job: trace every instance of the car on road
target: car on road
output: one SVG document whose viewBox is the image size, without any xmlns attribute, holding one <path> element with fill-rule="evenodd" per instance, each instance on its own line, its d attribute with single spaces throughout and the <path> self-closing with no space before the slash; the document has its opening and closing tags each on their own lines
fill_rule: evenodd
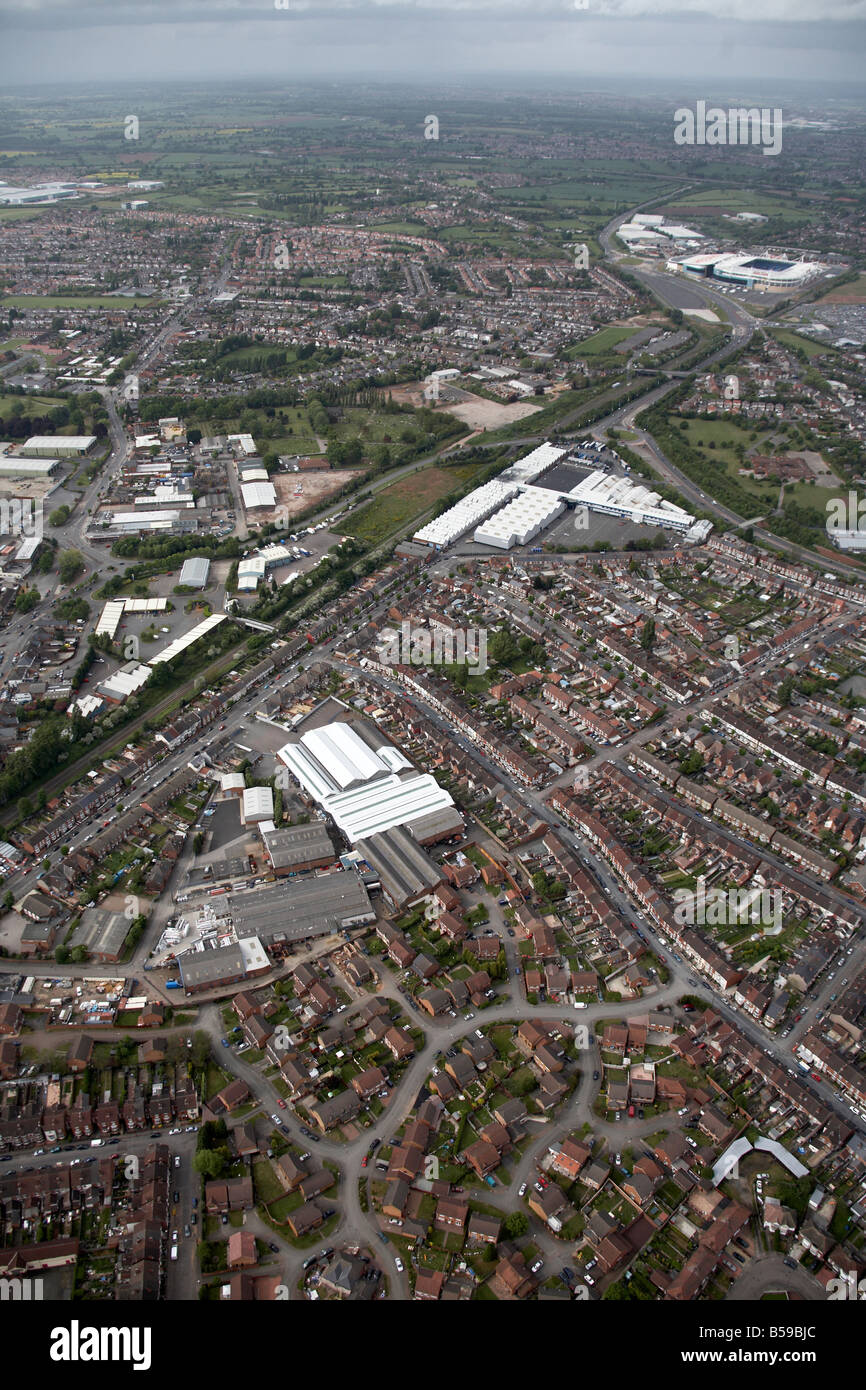
<svg viewBox="0 0 866 1390">
<path fill-rule="evenodd" d="M 364 1170 L 368 1167 L 369 1155 L 365 1154 L 362 1158 L 361 1162 L 361 1166 Z"/>
<path fill-rule="evenodd" d="M 272 1113 L 271 1118 L 275 1124 L 279 1125 L 281 1123 L 279 1114 Z"/>
<path fill-rule="evenodd" d="M 279 1107 L 284 1110 L 288 1108 L 285 1101 L 281 1099 L 278 1099 L 277 1103 Z"/>
<path fill-rule="evenodd" d="M 518 1194 L 520 1197 L 524 1196 L 527 1190 L 527 1183 L 525 1182 L 519 1187 Z"/>
<path fill-rule="evenodd" d="M 786 1257 L 783 1261 L 785 1266 L 791 1269 L 798 1269 L 798 1262 L 791 1258 Z"/>
<path fill-rule="evenodd" d="M 188 1222 L 184 1227 L 184 1235 L 187 1239 L 191 1237 L 191 1228 Z"/>
<path fill-rule="evenodd" d="M 227 1213 L 223 1212 L 221 1215 L 221 1222 L 224 1226 L 228 1224 L 229 1218 Z"/>
<path fill-rule="evenodd" d="M 269 1242 L 269 1249 L 274 1253 L 279 1253 L 280 1249 L 279 1245 L 274 1242 Z"/>
<path fill-rule="evenodd" d="M 515 936 L 515 932 L 512 928 L 508 928 L 507 933 L 509 937 L 514 938 Z"/>
<path fill-rule="evenodd" d="M 402 1273 L 404 1270 L 404 1266 L 399 1256 L 395 1256 L 395 1265 L 397 1272 Z"/>
<path fill-rule="evenodd" d="M 174 1158 L 174 1165 L 175 1169 L 180 1168 L 182 1161 L 181 1157 L 178 1153 Z"/>
<path fill-rule="evenodd" d="M 223 1047 L 228 1048 L 230 1043 L 226 1037 L 221 1037 L 221 1043 Z"/>
</svg>

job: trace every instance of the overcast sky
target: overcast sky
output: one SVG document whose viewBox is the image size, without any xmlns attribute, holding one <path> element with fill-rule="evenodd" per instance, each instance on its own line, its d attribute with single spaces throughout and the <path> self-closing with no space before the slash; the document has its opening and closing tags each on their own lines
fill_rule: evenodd
<svg viewBox="0 0 866 1390">
<path fill-rule="evenodd" d="M 866 0 L 613 0 L 288 0 L 289 9 L 276 8 L 283 0 L 7 0 L 0 0 L 0 75 L 9 83 L 160 79 L 186 77 L 287 78 L 330 76 L 407 80 L 478 75 L 581 76 L 598 82 L 621 75 L 674 78 L 691 85 L 779 79 L 862 83 L 866 13 Z"/>
</svg>

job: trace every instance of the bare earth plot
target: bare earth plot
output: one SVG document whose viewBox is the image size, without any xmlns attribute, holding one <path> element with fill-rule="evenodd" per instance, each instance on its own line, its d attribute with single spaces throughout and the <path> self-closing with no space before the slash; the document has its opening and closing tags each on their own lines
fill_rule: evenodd
<svg viewBox="0 0 866 1390">
<path fill-rule="evenodd" d="M 277 495 L 276 511 L 278 516 L 290 518 L 327 499 L 347 484 L 362 475 L 364 470 L 352 470 L 348 469 L 330 470 L 326 469 L 287 474 L 272 474 L 271 479 Z"/>
</svg>

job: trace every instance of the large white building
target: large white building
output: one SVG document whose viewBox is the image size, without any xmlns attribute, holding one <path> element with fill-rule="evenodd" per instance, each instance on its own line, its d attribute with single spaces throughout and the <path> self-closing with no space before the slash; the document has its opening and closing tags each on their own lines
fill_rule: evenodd
<svg viewBox="0 0 866 1390">
<path fill-rule="evenodd" d="M 371 747 L 352 725 L 338 721 L 304 733 L 297 742 L 286 743 L 276 754 L 300 785 L 333 820 L 351 843 L 399 826 L 408 826 L 438 814 L 451 813 L 456 823 L 459 817 L 450 794 L 429 774 L 419 774 L 401 751 L 390 745 Z"/>
<path fill-rule="evenodd" d="M 740 285 L 768 289 L 798 289 L 827 269 L 821 262 L 794 261 L 781 257 L 734 253 L 707 253 L 696 256 L 684 257 L 668 262 L 666 268 L 675 272 L 697 275 Z"/>
<path fill-rule="evenodd" d="M 506 550 L 516 545 L 525 545 L 554 520 L 565 510 L 565 503 L 556 491 L 531 486 L 525 488 L 512 500 L 474 532 L 474 542 Z"/>
</svg>

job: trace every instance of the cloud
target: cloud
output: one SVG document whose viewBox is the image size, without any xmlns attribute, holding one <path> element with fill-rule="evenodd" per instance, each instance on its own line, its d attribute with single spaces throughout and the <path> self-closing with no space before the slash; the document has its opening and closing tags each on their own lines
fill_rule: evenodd
<svg viewBox="0 0 866 1390">
<path fill-rule="evenodd" d="M 763 22 L 814 26 L 866 20 L 866 0 L 765 0 L 727 0 L 722 14 L 717 0 L 585 0 L 536 0 L 179 0 L 92 0 L 70 7 L 69 0 L 0 0 L 0 17 L 7 27 L 62 30 L 74 28 L 144 26 L 159 24 L 254 24 L 275 20 L 317 21 L 384 18 L 391 22 L 411 22 L 425 19 L 523 21 L 533 26 L 541 20 L 569 22 L 596 19 L 619 20 L 648 19 L 709 19 L 746 25 Z"/>
</svg>

